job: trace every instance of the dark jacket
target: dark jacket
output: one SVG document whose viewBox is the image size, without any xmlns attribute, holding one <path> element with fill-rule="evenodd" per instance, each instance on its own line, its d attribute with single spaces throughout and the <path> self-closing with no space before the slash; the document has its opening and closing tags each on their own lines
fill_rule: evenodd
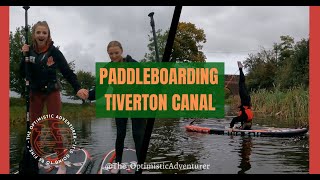
<svg viewBox="0 0 320 180">
<path fill-rule="evenodd" d="M 35 63 L 29 63 L 30 83 L 30 87 L 31 91 L 38 92 L 40 91 L 49 93 L 53 90 L 61 88 L 59 85 L 59 81 L 57 78 L 57 69 L 61 72 L 63 76 L 72 86 L 74 90 L 75 95 L 81 87 L 78 82 L 76 74 L 71 70 L 64 56 L 59 49 L 54 46 L 52 42 L 47 51 L 38 54 L 35 50 L 30 47 L 29 53 L 30 57 L 30 60 L 34 59 Z M 20 64 L 20 70 L 22 77 L 26 78 L 25 66 L 25 62 L 23 57 Z M 47 66 L 48 59 L 52 59 L 54 62 L 54 64 L 50 66 Z"/>
<path fill-rule="evenodd" d="M 94 88 L 89 91 L 89 95 L 88 100 L 93 101 L 91 100 L 96 100 L 95 94 L 96 94 L 95 88 Z M 122 62 L 139 62 L 135 60 L 129 55 L 127 55 L 124 59 L 123 57 L 124 61 Z M 110 63 L 112 63 L 111 61 Z M 98 98 L 100 98 L 99 96 Z"/>
</svg>

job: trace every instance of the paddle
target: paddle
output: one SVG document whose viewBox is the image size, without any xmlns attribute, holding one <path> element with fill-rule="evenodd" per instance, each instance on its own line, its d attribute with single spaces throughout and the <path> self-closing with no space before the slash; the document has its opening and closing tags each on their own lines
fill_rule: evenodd
<svg viewBox="0 0 320 180">
<path fill-rule="evenodd" d="M 176 6 L 174 12 L 173 17 L 170 28 L 164 53 L 162 59 L 162 61 L 158 60 L 156 61 L 161 62 L 169 62 L 172 51 L 173 44 L 178 24 L 182 8 L 182 6 Z M 140 159 L 138 159 L 138 164 L 144 164 L 146 157 L 151 136 L 155 120 L 155 118 L 149 118 L 148 117 L 145 131 L 144 138 L 142 145 Z M 142 174 L 142 168 L 141 168 L 134 174 Z M 147 16 L 152 17 L 153 15 L 152 13 Z M 154 24 L 152 23 L 151 25 L 153 29 Z M 157 46 L 155 48 L 157 51 Z"/>
<path fill-rule="evenodd" d="M 156 55 L 156 61 L 159 62 L 160 62 L 158 47 L 157 43 L 157 39 L 155 29 L 154 17 L 153 19 L 154 12 L 149 13 L 148 15 L 151 19 L 150 24 L 152 28 L 154 40 L 155 51 Z"/>
<path fill-rule="evenodd" d="M 191 125 L 197 120 L 199 120 L 199 118 L 195 118 L 194 120 L 189 123 L 189 125 Z"/>
<path fill-rule="evenodd" d="M 230 83 L 230 81 L 231 83 L 233 79 L 238 72 L 240 70 L 238 69 L 231 77 L 229 81 L 228 82 L 225 87 L 228 88 L 228 86 Z"/>
<path fill-rule="evenodd" d="M 30 138 L 28 141 L 26 137 L 26 145 L 23 152 L 23 156 L 22 159 L 19 164 L 19 174 L 38 174 L 38 169 L 39 171 L 37 160 L 33 157 L 29 151 L 30 148 L 31 150 Z M 26 102 L 26 122 L 27 132 L 29 131 L 30 123 L 30 116 L 29 111 L 30 99 L 29 95 L 30 91 L 30 83 L 29 85 L 30 79 L 30 73 L 28 69 L 29 67 L 29 52 L 25 52 L 27 53 L 24 53 L 25 65 L 26 78 L 25 80 L 26 84 L 25 88 L 26 92 L 25 96 Z M 29 32 L 28 23 L 28 12 L 29 6 L 22 6 L 25 11 L 25 44 L 28 44 L 28 30 Z"/>
<path fill-rule="evenodd" d="M 147 121 L 145 130 L 144 135 L 142 146 L 140 152 L 140 158 L 137 157 L 138 163 L 138 165 L 140 165 L 144 164 L 146 157 L 151 136 L 154 124 L 155 118 L 147 118 L 146 121 Z M 157 41 L 156 40 L 155 25 L 153 17 L 154 13 L 155 12 L 152 12 L 147 15 L 151 18 L 150 24 L 152 28 L 153 32 L 155 49 L 156 55 L 156 62 L 160 62 L 158 51 Z M 142 167 L 135 172 L 135 174 L 142 174 Z"/>
</svg>

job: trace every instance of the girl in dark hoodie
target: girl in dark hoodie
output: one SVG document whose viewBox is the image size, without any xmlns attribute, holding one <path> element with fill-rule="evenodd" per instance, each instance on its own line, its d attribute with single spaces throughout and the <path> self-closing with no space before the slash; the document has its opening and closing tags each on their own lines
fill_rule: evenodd
<svg viewBox="0 0 320 180">
<path fill-rule="evenodd" d="M 61 100 L 60 93 L 61 87 L 56 74 L 56 70 L 60 70 L 60 71 L 64 77 L 72 86 L 76 95 L 84 100 L 88 95 L 88 90 L 84 89 L 81 89 L 76 75 L 74 73 L 69 67 L 65 58 L 58 48 L 55 47 L 51 38 L 50 29 L 46 21 L 39 21 L 32 27 L 32 46 L 24 44 L 21 51 L 25 53 L 29 52 L 29 56 L 30 62 L 26 63 L 24 57 L 20 64 L 20 71 L 22 76 L 26 78 L 26 73 L 25 68 L 27 63 L 30 88 L 30 124 L 41 116 L 42 116 L 44 105 L 46 105 L 48 114 L 60 115 L 61 107 Z M 59 159 L 63 158 L 65 150 L 62 143 L 58 142 L 55 149 Z M 55 119 L 49 119 L 49 125 L 52 129 L 54 137 L 59 137 L 58 129 L 52 127 L 59 121 Z M 57 174 L 66 174 L 66 167 L 63 161 L 59 164 L 59 168 Z M 42 131 L 40 125 L 35 125 L 32 137 L 37 137 L 37 134 Z M 34 138 L 30 143 L 36 143 Z"/>
<path fill-rule="evenodd" d="M 116 162 L 117 164 L 121 164 L 123 151 L 124 147 L 124 142 L 126 134 L 126 127 L 128 118 L 115 118 L 117 130 L 116 143 L 115 142 L 116 156 Z M 141 151 L 146 124 L 146 120 L 142 118 L 131 118 L 132 124 L 132 130 L 135 146 L 137 158 L 139 160 L 141 155 Z M 121 43 L 117 41 L 112 41 L 108 44 L 107 49 L 107 51 L 109 56 L 111 60 L 111 62 L 138 62 L 132 58 L 132 57 L 128 55 L 124 58 L 123 56 L 122 58 L 123 49 Z M 89 90 L 89 95 L 88 99 L 90 100 L 94 100 L 96 99 L 95 94 L 95 90 L 91 90 L 90 92 Z M 112 174 L 116 174 L 119 173 L 119 167 L 115 166 L 116 167 L 112 167 L 111 172 Z"/>
</svg>

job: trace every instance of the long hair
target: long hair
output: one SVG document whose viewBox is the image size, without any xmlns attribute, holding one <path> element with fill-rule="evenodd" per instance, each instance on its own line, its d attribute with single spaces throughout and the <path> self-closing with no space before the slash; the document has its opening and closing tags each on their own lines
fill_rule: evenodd
<svg viewBox="0 0 320 180">
<path fill-rule="evenodd" d="M 50 29 L 47 22 L 45 21 L 38 21 L 32 28 L 32 45 L 34 49 L 38 50 L 38 46 L 35 38 L 35 31 L 38 26 L 43 26 L 47 28 L 48 30 L 48 38 L 46 44 L 46 46 L 49 46 L 51 44 L 52 40 L 51 36 Z"/>
</svg>

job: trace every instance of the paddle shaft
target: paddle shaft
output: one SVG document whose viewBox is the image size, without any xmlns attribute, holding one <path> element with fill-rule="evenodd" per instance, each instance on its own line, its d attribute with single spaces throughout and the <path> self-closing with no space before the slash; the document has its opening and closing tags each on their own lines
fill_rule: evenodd
<svg viewBox="0 0 320 180">
<path fill-rule="evenodd" d="M 148 15 L 151 19 L 150 24 L 152 28 L 154 40 L 155 51 L 156 57 L 156 61 L 159 62 L 160 62 L 158 47 L 157 43 L 157 39 L 155 29 L 154 17 L 153 19 L 154 12 L 152 12 Z"/>
<path fill-rule="evenodd" d="M 168 36 L 168 40 L 165 47 L 165 52 L 161 61 L 162 62 L 169 62 L 172 51 L 173 44 L 177 28 L 179 21 L 180 16 L 182 8 L 182 6 L 176 6 L 174 12 L 173 17 L 170 28 Z M 155 120 L 155 118 L 148 118 L 147 121 L 144 137 L 144 139 L 142 145 L 140 159 L 138 159 L 138 164 L 143 164 L 145 161 L 151 136 Z M 134 174 L 142 174 L 142 170 L 141 168 Z"/>
<path fill-rule="evenodd" d="M 31 148 L 31 139 L 26 137 L 26 143 L 21 162 L 19 164 L 19 174 L 38 174 L 38 171 L 36 163 L 34 159 L 29 151 Z M 29 132 L 30 128 L 30 116 L 29 111 L 30 99 L 29 95 L 30 91 L 30 81 L 29 62 L 29 52 L 24 52 L 23 56 L 25 62 L 21 63 L 25 63 L 25 67 L 26 81 L 25 87 L 26 113 L 26 124 L 27 132 Z M 28 29 L 28 12 L 29 6 L 22 6 L 25 11 L 25 44 L 28 44 Z"/>
<path fill-rule="evenodd" d="M 30 101 L 30 80 L 29 63 L 29 52 L 25 52 L 24 55 L 25 63 L 25 71 L 26 77 L 25 82 L 26 84 L 25 89 L 26 111 L 26 118 L 27 132 L 29 131 L 30 125 L 30 115 L 29 111 Z M 29 32 L 28 23 L 28 9 L 31 7 L 27 6 L 23 6 L 23 7 L 25 10 L 25 44 L 29 44 L 28 39 L 28 30 Z M 26 145 L 30 147 L 30 141 L 27 141 Z"/>
</svg>

